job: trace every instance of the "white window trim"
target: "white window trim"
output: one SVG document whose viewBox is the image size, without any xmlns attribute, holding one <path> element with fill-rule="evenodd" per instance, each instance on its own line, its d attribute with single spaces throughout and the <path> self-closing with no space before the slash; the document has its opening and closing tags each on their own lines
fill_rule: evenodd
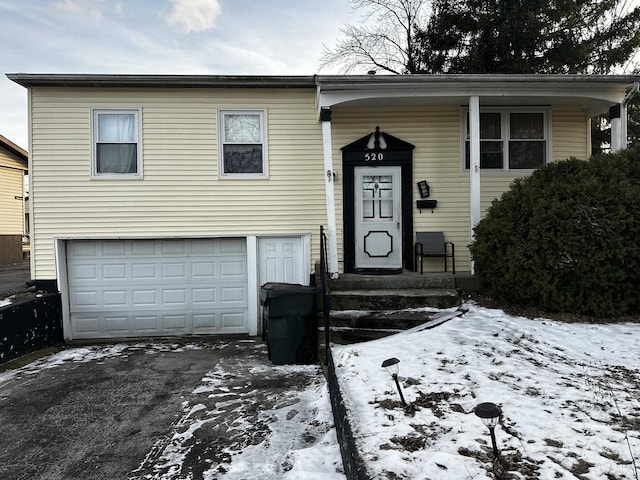
<svg viewBox="0 0 640 480">
<path fill-rule="evenodd" d="M 552 144 L 550 120 L 551 110 L 549 106 L 536 106 L 526 107 L 517 106 L 513 107 L 480 107 L 480 113 L 501 113 L 501 131 L 503 146 L 504 160 L 502 169 L 484 168 L 479 169 L 482 175 L 491 174 L 510 174 L 517 173 L 528 174 L 532 173 L 535 169 L 509 169 L 508 149 L 510 138 L 509 139 L 510 117 L 510 113 L 542 113 L 544 125 L 544 139 L 546 143 L 545 154 L 545 165 L 552 162 Z M 460 131 L 461 139 L 460 147 L 461 157 L 461 170 L 463 174 L 469 174 L 469 169 L 465 168 L 465 158 L 468 127 L 467 122 L 469 108 L 465 107 L 461 109 L 461 127 Z"/>
<path fill-rule="evenodd" d="M 235 108 L 222 108 L 217 111 L 218 125 L 218 174 L 220 179 L 269 179 L 269 174 L 267 124 L 267 108 L 253 108 L 249 109 Z M 228 114 L 254 114 L 260 116 L 263 159 L 263 172 L 258 174 L 254 173 L 224 173 L 224 156 L 223 152 L 225 143 L 224 134 L 224 116 Z"/>
<path fill-rule="evenodd" d="M 91 152 L 91 179 L 100 180 L 126 180 L 143 179 L 142 142 L 142 107 L 125 107 L 121 108 L 109 107 L 91 107 L 91 125 L 90 130 Z M 137 172 L 133 174 L 125 173 L 111 173 L 101 174 L 97 172 L 97 141 L 98 115 L 103 113 L 118 114 L 134 114 L 137 125 L 136 131 L 137 153 Z"/>
</svg>

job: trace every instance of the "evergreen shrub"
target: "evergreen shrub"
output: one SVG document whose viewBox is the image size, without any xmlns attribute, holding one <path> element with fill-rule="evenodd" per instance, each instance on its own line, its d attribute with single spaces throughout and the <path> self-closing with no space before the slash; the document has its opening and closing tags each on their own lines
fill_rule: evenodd
<svg viewBox="0 0 640 480">
<path fill-rule="evenodd" d="M 592 157 L 589 161 L 570 159 L 545 165 L 528 177 L 515 180 L 510 189 L 492 203 L 486 216 L 477 225 L 471 251 L 482 291 L 495 299 L 518 305 L 537 307 L 547 311 L 581 314 L 602 317 L 615 317 L 639 312 L 640 303 L 640 147 L 618 153 Z"/>
</svg>

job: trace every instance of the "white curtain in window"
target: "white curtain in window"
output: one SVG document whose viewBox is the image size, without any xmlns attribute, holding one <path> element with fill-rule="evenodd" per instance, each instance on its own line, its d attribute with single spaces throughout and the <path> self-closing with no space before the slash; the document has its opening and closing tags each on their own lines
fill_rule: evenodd
<svg viewBox="0 0 640 480">
<path fill-rule="evenodd" d="M 98 123 L 98 142 L 103 143 L 131 143 L 136 141 L 135 137 L 136 125 L 134 114 L 99 114 Z"/>
<path fill-rule="evenodd" d="M 97 173 L 137 173 L 137 147 L 136 132 L 137 124 L 135 114 L 98 114 L 98 121 L 97 167 Z"/>
</svg>

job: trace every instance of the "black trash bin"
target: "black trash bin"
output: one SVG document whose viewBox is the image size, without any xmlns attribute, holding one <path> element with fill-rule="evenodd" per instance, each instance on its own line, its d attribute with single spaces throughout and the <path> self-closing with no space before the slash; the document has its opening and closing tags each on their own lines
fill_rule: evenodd
<svg viewBox="0 0 640 480">
<path fill-rule="evenodd" d="M 317 361 L 317 312 L 316 299 L 318 291 L 316 287 L 285 283 L 266 283 L 261 287 L 260 298 L 263 308 L 263 327 L 266 331 L 266 336 L 269 358 L 275 365 L 292 364 L 309 364 Z"/>
</svg>

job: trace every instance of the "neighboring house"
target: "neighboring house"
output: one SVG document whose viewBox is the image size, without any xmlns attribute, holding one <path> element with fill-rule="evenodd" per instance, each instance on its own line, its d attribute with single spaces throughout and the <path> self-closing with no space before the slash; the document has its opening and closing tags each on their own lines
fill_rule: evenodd
<svg viewBox="0 0 640 480">
<path fill-rule="evenodd" d="M 23 259 L 23 250 L 22 245 L 23 237 L 26 233 L 25 220 L 24 180 L 28 167 L 28 156 L 26 151 L 0 134 L 0 264 L 20 263 Z"/>
<path fill-rule="evenodd" d="M 413 242 L 417 231 L 442 231 L 456 246 L 456 270 L 473 271 L 468 247 L 474 226 L 493 199 L 505 191 L 516 177 L 530 174 L 538 166 L 573 156 L 587 159 L 590 149 L 589 118 L 610 109 L 624 112 L 626 91 L 640 78 L 628 76 L 467 75 L 238 77 L 224 76 L 90 75 L 10 74 L 8 78 L 29 89 L 32 277 L 39 286 L 62 291 L 66 339 L 188 334 L 259 333 L 259 286 L 268 281 L 307 283 L 319 259 L 319 226 L 324 225 L 328 231 L 329 263 L 331 273 L 413 270 Z M 613 121 L 613 141 L 622 146 L 626 128 L 626 114 Z M 430 188 L 430 200 L 438 200 L 434 209 L 417 203 L 426 192 L 424 180 Z M 440 258 L 426 269 L 442 269 Z"/>
</svg>

